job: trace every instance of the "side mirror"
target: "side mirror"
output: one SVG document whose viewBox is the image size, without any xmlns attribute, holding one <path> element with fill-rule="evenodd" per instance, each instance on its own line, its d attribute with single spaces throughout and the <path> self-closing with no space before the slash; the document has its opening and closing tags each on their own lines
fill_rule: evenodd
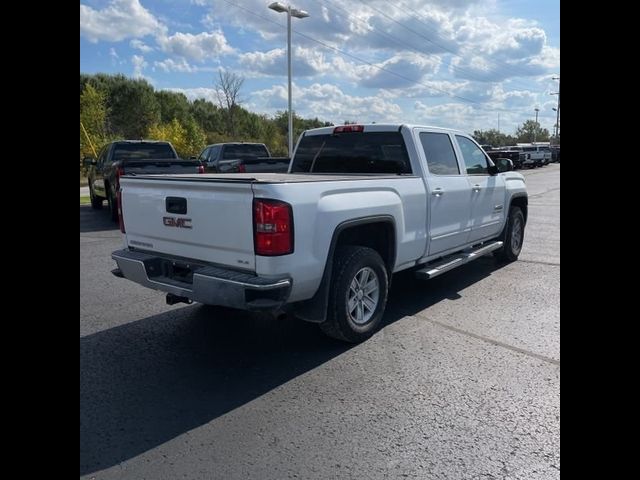
<svg viewBox="0 0 640 480">
<path fill-rule="evenodd" d="M 497 172 L 495 173 L 513 171 L 514 169 L 512 160 L 505 158 L 499 158 L 494 161 Z"/>
<path fill-rule="evenodd" d="M 83 165 L 86 167 L 90 166 L 95 165 L 97 164 L 96 160 L 92 157 L 84 157 L 83 160 Z"/>
</svg>

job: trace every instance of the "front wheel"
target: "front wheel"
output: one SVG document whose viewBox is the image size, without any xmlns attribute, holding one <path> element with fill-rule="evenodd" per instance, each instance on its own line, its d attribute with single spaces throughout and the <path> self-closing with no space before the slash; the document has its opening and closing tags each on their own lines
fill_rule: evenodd
<svg viewBox="0 0 640 480">
<path fill-rule="evenodd" d="M 103 200 L 102 198 L 96 195 L 90 181 L 89 187 L 90 199 L 92 208 L 97 210 L 102 208 Z"/>
<path fill-rule="evenodd" d="M 381 322 L 386 305 L 388 293 L 388 274 L 384 263 L 378 252 L 370 248 L 359 246 L 345 246 L 338 249 L 334 258 L 332 277 L 327 314 L 327 319 L 319 325 L 323 332 L 329 336 L 344 341 L 355 343 L 365 340 L 375 333 Z"/>
<path fill-rule="evenodd" d="M 495 252 L 496 258 L 501 261 L 510 262 L 516 261 L 522 249 L 523 244 L 525 225 L 524 216 L 520 207 L 512 206 L 509 211 L 509 215 L 502 239 L 504 246 Z"/>
</svg>

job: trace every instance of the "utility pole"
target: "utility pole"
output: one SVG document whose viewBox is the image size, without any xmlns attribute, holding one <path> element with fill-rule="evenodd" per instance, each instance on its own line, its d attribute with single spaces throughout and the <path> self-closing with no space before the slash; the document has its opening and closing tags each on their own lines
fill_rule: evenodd
<svg viewBox="0 0 640 480">
<path fill-rule="evenodd" d="M 553 80 L 558 80 L 559 84 L 558 88 L 558 92 L 554 92 L 550 94 L 552 95 L 558 95 L 558 99 L 557 103 L 556 114 L 555 137 L 557 142 L 559 143 L 559 126 L 560 104 L 560 78 L 559 76 L 557 77 L 552 77 Z"/>
<path fill-rule="evenodd" d="M 535 143 L 537 138 L 538 120 L 538 116 L 539 108 L 535 108 L 536 115 L 534 131 L 534 138 L 533 143 Z"/>
</svg>

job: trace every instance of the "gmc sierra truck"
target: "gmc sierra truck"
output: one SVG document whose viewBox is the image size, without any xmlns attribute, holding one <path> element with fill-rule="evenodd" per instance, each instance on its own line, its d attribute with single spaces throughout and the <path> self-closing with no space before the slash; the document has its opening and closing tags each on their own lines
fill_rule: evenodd
<svg viewBox="0 0 640 480">
<path fill-rule="evenodd" d="M 107 200 L 112 220 L 117 221 L 116 194 L 119 189 L 119 180 L 122 175 L 129 174 L 184 173 L 204 173 L 204 167 L 198 160 L 182 160 L 169 142 L 145 140 L 122 140 L 112 142 L 106 145 L 101 149 L 97 159 L 89 157 L 84 158 L 83 163 L 88 169 L 88 180 L 91 205 L 94 209 L 102 208 L 103 200 Z"/>
<path fill-rule="evenodd" d="M 374 124 L 327 127 L 305 131 L 299 138 L 288 173 L 122 176 L 119 196 L 120 228 L 124 235 L 124 248 L 111 254 L 117 265 L 113 274 L 165 293 L 168 304 L 198 302 L 242 309 L 291 313 L 301 319 L 318 323 L 326 334 L 344 341 L 360 342 L 372 335 L 381 324 L 393 273 L 412 268 L 418 279 L 430 279 L 491 252 L 504 261 L 516 261 L 522 248 L 527 214 L 528 198 L 523 175 L 513 171 L 508 159 L 500 170 L 468 134 L 449 129 L 419 126 Z"/>
</svg>

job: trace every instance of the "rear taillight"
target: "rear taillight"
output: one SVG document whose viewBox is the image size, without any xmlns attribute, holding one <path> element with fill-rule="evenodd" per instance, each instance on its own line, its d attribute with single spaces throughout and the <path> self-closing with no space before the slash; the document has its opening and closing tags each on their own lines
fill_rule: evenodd
<svg viewBox="0 0 640 480">
<path fill-rule="evenodd" d="M 116 183 L 116 189 L 119 189 L 119 181 L 120 177 L 124 175 L 124 168 L 122 167 L 117 167 L 116 172 L 116 180 L 115 185 Z"/>
<path fill-rule="evenodd" d="M 198 173 L 201 174 L 205 173 L 205 167 L 203 165 L 199 165 L 198 168 Z"/>
<path fill-rule="evenodd" d="M 334 134 L 339 133 L 364 132 L 364 126 L 362 125 L 341 125 L 343 126 L 338 126 L 334 128 L 333 132 Z"/>
<path fill-rule="evenodd" d="M 270 256 L 285 255 L 293 252 L 293 217 L 291 205 L 276 200 L 254 199 L 253 203 L 254 235 L 254 247 L 256 255 Z"/>
<path fill-rule="evenodd" d="M 121 233 L 126 233 L 125 228 L 123 217 L 122 202 L 122 194 L 120 189 L 119 188 L 116 195 L 117 199 L 117 209 L 119 225 Z"/>
<path fill-rule="evenodd" d="M 246 168 L 244 164 L 245 163 L 240 163 L 238 167 L 238 172 L 241 173 L 246 173 Z"/>
</svg>

